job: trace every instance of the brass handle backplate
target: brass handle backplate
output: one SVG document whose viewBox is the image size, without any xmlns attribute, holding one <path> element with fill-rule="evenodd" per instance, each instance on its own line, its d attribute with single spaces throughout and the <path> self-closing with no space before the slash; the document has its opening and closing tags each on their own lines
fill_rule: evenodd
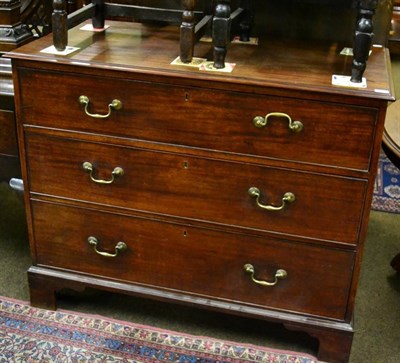
<svg viewBox="0 0 400 363">
<path fill-rule="evenodd" d="M 288 128 L 294 132 L 298 133 L 302 131 L 304 127 L 301 121 L 293 121 L 291 117 L 288 114 L 279 112 L 273 112 L 268 114 L 265 117 L 259 116 L 254 117 L 253 122 L 254 126 L 258 128 L 261 128 L 266 126 L 270 117 L 277 117 L 286 118 L 288 121 Z"/>
<path fill-rule="evenodd" d="M 257 284 L 263 286 L 275 286 L 278 282 L 278 280 L 287 278 L 287 274 L 286 270 L 280 269 L 277 270 L 274 276 L 274 280 L 271 282 L 256 279 L 255 276 L 255 270 L 253 265 L 249 264 L 244 264 L 244 269 L 246 273 L 250 274 L 252 281 Z"/>
<path fill-rule="evenodd" d="M 114 182 L 116 178 L 120 177 L 124 175 L 124 170 L 120 167 L 115 167 L 111 174 L 111 179 L 107 180 L 97 179 L 93 176 L 94 171 L 94 167 L 91 163 L 86 161 L 82 165 L 83 169 L 89 174 L 91 180 L 96 183 L 101 184 L 110 184 Z"/>
<path fill-rule="evenodd" d="M 115 249 L 115 253 L 111 253 L 97 250 L 97 247 L 99 243 L 99 242 L 96 237 L 90 236 L 89 238 L 88 236 L 88 241 L 89 245 L 91 245 L 96 253 L 102 256 L 112 258 L 117 257 L 119 253 L 124 251 L 127 249 L 127 245 L 123 242 L 121 241 L 116 244 Z"/>
<path fill-rule="evenodd" d="M 251 197 L 255 197 L 256 199 L 257 206 L 263 209 L 270 211 L 279 211 L 284 209 L 287 203 L 291 203 L 295 201 L 295 195 L 291 192 L 286 192 L 282 198 L 282 204 L 279 206 L 268 205 L 262 204 L 260 200 L 261 198 L 261 191 L 256 187 L 253 187 L 249 188 L 248 192 Z"/>
<path fill-rule="evenodd" d="M 94 114 L 90 113 L 88 109 L 90 101 L 88 96 L 82 95 L 79 98 L 79 103 L 84 106 L 84 110 L 86 115 L 93 118 L 102 119 L 108 118 L 111 114 L 113 110 L 120 110 L 122 107 L 122 103 L 119 99 L 114 99 L 108 106 L 108 113 L 106 114 Z"/>
</svg>

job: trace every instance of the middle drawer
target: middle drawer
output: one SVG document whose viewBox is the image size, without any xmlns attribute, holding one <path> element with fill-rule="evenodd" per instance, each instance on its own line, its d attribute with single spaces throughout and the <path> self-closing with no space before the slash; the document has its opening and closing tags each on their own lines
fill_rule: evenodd
<svg viewBox="0 0 400 363">
<path fill-rule="evenodd" d="M 26 137 L 30 188 L 31 192 L 50 195 L 158 214 L 239 227 L 353 244 L 357 243 L 367 182 L 363 180 L 232 162 L 168 153 L 94 143 L 27 133 Z"/>
</svg>

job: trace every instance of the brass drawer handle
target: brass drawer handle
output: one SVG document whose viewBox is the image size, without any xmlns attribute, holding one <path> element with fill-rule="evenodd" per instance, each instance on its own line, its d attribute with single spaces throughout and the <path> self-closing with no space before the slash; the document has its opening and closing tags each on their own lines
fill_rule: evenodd
<svg viewBox="0 0 400 363">
<path fill-rule="evenodd" d="M 277 284 L 279 279 L 284 279 L 288 276 L 286 270 L 280 269 L 277 270 L 274 276 L 274 281 L 271 282 L 259 280 L 254 277 L 255 273 L 255 270 L 253 265 L 249 264 L 245 264 L 244 267 L 245 272 L 251 275 L 251 278 L 253 282 L 259 285 L 266 286 L 273 286 Z"/>
<path fill-rule="evenodd" d="M 82 165 L 83 169 L 90 175 L 90 179 L 94 182 L 100 184 L 110 184 L 114 182 L 117 177 L 120 177 L 124 175 L 124 170 L 120 167 L 115 167 L 111 174 L 111 179 L 109 180 L 103 180 L 94 178 L 93 173 L 94 173 L 94 169 L 92 164 L 91 163 L 86 161 Z"/>
<path fill-rule="evenodd" d="M 127 245 L 123 242 L 121 241 L 116 244 L 115 249 L 115 253 L 110 253 L 98 250 L 97 247 L 99 243 L 99 242 L 96 237 L 90 236 L 89 238 L 88 236 L 88 241 L 89 245 L 93 246 L 94 251 L 98 254 L 105 257 L 109 257 L 112 258 L 117 257 L 117 255 L 121 252 L 125 251 L 127 249 Z"/>
<path fill-rule="evenodd" d="M 304 127 L 301 121 L 292 121 L 292 119 L 288 114 L 284 113 L 277 112 L 273 112 L 268 114 L 265 117 L 259 116 L 254 117 L 253 122 L 254 126 L 258 128 L 264 127 L 267 125 L 269 117 L 282 117 L 288 119 L 289 129 L 294 132 L 298 133 L 302 131 Z"/>
<path fill-rule="evenodd" d="M 263 204 L 260 202 L 261 194 L 260 190 L 256 187 L 251 187 L 248 191 L 249 195 L 256 198 L 256 202 L 258 206 L 259 207 L 266 210 L 271 211 L 279 211 L 284 209 L 287 203 L 291 203 L 295 201 L 295 195 L 291 192 L 286 192 L 282 198 L 282 204 L 279 206 L 267 205 Z"/>
<path fill-rule="evenodd" d="M 120 110 L 122 107 L 122 103 L 119 99 L 114 99 L 108 106 L 108 113 L 106 114 L 93 114 L 88 111 L 88 107 L 90 101 L 88 97 L 82 94 L 79 98 L 79 102 L 80 104 L 85 106 L 84 109 L 86 115 L 93 118 L 103 119 L 108 118 L 111 114 L 113 110 Z"/>
</svg>

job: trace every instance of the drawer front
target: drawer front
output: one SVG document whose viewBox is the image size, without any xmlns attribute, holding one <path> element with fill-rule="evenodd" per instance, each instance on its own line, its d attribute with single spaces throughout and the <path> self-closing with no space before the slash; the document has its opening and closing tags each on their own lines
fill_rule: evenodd
<svg viewBox="0 0 400 363">
<path fill-rule="evenodd" d="M 53 267 L 168 289 L 263 307 L 267 307 L 339 319 L 344 319 L 351 278 L 354 256 L 352 252 L 291 243 L 281 240 L 270 240 L 236 234 L 224 233 L 181 225 L 111 214 L 40 202 L 32 202 L 36 261 L 38 265 Z M 279 280 L 275 286 L 261 286 L 252 281 L 249 273 L 244 270 L 245 264 L 252 264 L 255 270 L 254 278 L 272 283 L 277 269 L 285 269 L 288 277 Z M 115 257 L 106 257 L 98 254 L 88 242 L 88 237 L 96 237 L 98 251 L 114 254 L 117 242 L 124 242 L 127 248 Z"/>
<path fill-rule="evenodd" d="M 79 76 L 41 71 L 20 70 L 23 113 L 24 123 L 48 127 L 118 136 L 241 154 L 364 170 L 368 170 L 377 113 L 376 109 L 296 99 L 195 88 L 189 88 L 167 85 Z M 105 119 L 95 119 L 84 114 L 84 106 L 78 101 L 81 94 L 89 98 L 88 113 L 108 114 L 108 105 L 115 99 L 122 101 L 122 109 L 111 112 L 111 116 Z M 289 118 L 303 124 L 302 132 L 295 132 L 289 129 Z M 256 127 L 252 121 L 257 117 L 259 121 L 268 123 L 263 127 Z M 45 99 L 48 106 L 42 104 Z"/>
<path fill-rule="evenodd" d="M 30 188 L 31 192 L 58 196 L 142 211 L 247 228 L 335 241 L 351 244 L 357 243 L 367 181 L 245 164 L 129 148 L 45 136 L 37 134 L 26 134 Z M 92 175 L 83 169 L 84 162 L 92 164 Z M 295 200 L 284 202 L 285 193 L 293 193 Z M 124 174 L 118 177 L 111 174 L 122 167 Z M 254 187 L 259 189 L 259 199 L 254 193 Z M 265 210 L 271 206 L 282 210 Z M 98 183 L 100 181 L 114 181 L 109 184 Z"/>
</svg>

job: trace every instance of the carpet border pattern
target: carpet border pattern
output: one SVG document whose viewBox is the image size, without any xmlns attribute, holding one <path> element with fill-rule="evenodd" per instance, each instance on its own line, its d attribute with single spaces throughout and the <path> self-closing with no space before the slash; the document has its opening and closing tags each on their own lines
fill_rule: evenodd
<svg viewBox="0 0 400 363">
<path fill-rule="evenodd" d="M 127 322 L 120 321 L 98 316 L 59 310 L 55 311 L 33 308 L 26 302 L 0 297 L 0 362 L 107 362 L 140 363 L 149 362 L 194 363 L 237 363 L 258 362 L 291 363 L 318 363 L 317 359 L 307 354 L 284 351 L 245 344 L 223 341 L 217 339 L 190 335 Z"/>
<path fill-rule="evenodd" d="M 400 213 L 400 171 L 391 162 L 382 151 L 380 155 L 377 173 L 374 188 L 374 192 L 371 206 L 373 210 L 394 213 Z"/>
</svg>

